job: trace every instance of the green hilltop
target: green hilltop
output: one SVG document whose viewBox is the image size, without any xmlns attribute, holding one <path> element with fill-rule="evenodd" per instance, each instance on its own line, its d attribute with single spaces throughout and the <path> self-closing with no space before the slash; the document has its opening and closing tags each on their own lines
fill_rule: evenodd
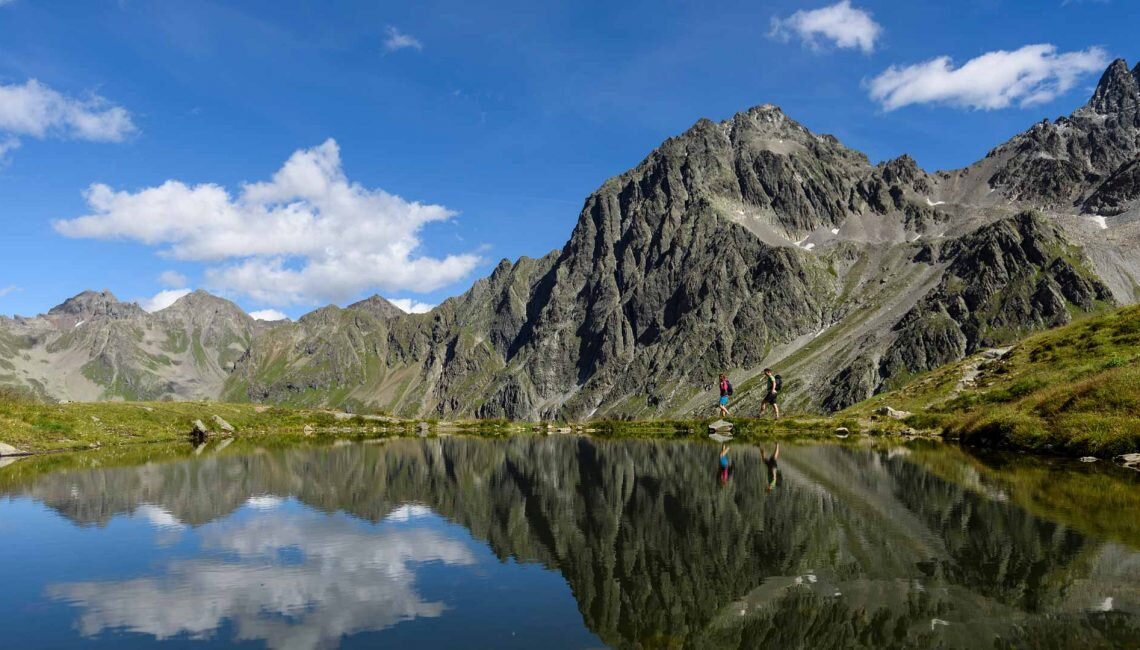
<svg viewBox="0 0 1140 650">
<path fill-rule="evenodd" d="M 883 393 L 844 411 L 843 416 L 868 418 L 887 406 L 913 414 L 903 420 L 906 425 L 923 429 L 935 429 L 971 445 L 1008 447 L 1056 454 L 1107 456 L 1140 451 L 1140 306 L 1133 306 L 1081 319 L 1065 326 L 1030 336 L 1008 349 L 986 351 L 919 376 L 898 389 Z"/>
</svg>

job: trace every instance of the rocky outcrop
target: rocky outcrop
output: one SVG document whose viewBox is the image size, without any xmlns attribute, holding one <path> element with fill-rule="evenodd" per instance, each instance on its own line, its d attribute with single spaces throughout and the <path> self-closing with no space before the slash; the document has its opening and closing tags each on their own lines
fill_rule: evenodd
<svg viewBox="0 0 1140 650">
<path fill-rule="evenodd" d="M 1010 199 L 1055 209 L 1067 210 L 1081 203 L 1090 192 L 1140 156 L 1140 66 L 1131 72 L 1124 60 L 1117 60 L 1105 72 L 1088 104 L 1069 117 L 1062 117 L 1054 122 L 1044 121 L 988 154 L 997 166 L 988 182 Z"/>
<path fill-rule="evenodd" d="M 900 378 L 956 361 L 983 348 L 1005 345 L 1034 330 L 1062 325 L 1071 321 L 1070 309 L 1091 310 L 1098 304 L 1112 304 L 1111 293 L 1086 266 L 1080 251 L 1068 243 L 1060 229 L 1031 211 L 988 225 L 971 234 L 947 243 L 940 255 L 948 267 L 942 281 L 895 325 L 898 336 L 883 356 L 879 375 L 885 380 Z"/>
<path fill-rule="evenodd" d="M 1105 216 L 1116 216 L 1128 210 L 1135 205 L 1140 198 L 1140 156 L 1130 162 L 1126 163 L 1116 170 L 1102 183 L 1091 194 L 1082 204 L 1082 210 L 1087 213 Z"/>
<path fill-rule="evenodd" d="M 85 291 L 65 301 L 48 312 L 47 318 L 63 327 L 74 326 L 78 323 L 99 318 L 111 320 L 125 320 L 142 317 L 146 313 L 135 303 L 127 303 L 119 301 L 110 291 L 105 290 L 101 292 Z"/>
</svg>

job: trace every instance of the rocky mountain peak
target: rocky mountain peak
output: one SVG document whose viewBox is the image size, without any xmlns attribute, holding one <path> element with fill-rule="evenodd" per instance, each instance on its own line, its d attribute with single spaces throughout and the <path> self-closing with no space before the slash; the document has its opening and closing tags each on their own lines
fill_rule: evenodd
<svg viewBox="0 0 1140 650">
<path fill-rule="evenodd" d="M 1124 59 L 1117 59 L 1109 67 L 1102 76 L 1094 93 L 1089 103 L 1089 107 L 1100 114 L 1108 114 L 1137 111 L 1140 103 L 1140 63 L 1135 70 L 1130 71 Z"/>
<path fill-rule="evenodd" d="M 230 301 L 200 289 L 181 297 L 172 304 L 157 313 L 167 316 L 181 318 L 191 317 L 196 314 L 220 314 L 228 316 L 240 321 L 251 320 L 250 316 L 236 304 Z"/>
<path fill-rule="evenodd" d="M 395 318 L 404 315 L 404 312 L 386 299 L 375 293 L 373 296 L 349 305 L 346 309 L 364 311 L 385 320 Z"/>
<path fill-rule="evenodd" d="M 146 313 L 135 303 L 127 303 L 119 301 L 110 291 L 106 290 L 99 292 L 89 290 L 81 293 L 52 308 L 48 313 L 49 316 L 60 317 L 72 317 L 83 320 L 99 317 L 107 317 L 119 319 L 140 315 Z"/>
</svg>

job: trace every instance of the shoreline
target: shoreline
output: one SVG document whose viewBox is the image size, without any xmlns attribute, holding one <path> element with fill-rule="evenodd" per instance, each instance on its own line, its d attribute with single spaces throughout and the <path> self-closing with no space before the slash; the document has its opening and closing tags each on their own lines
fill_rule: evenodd
<svg viewBox="0 0 1140 650">
<path fill-rule="evenodd" d="M 406 419 L 380 414 L 354 414 L 341 411 L 205 401 L 187 402 L 73 402 L 54 404 L 24 400 L 0 401 L 0 442 L 10 446 L 3 458 L 159 443 L 205 441 L 225 437 L 304 441 L 334 437 L 364 439 L 458 435 L 490 436 L 583 434 L 602 439 L 643 438 L 666 440 L 708 440 L 714 419 L 593 420 L 582 422 L 531 422 L 500 420 L 460 420 Z M 1045 457 L 1077 458 L 1097 455 L 1079 447 L 1062 447 L 1062 451 L 1036 446 L 1010 444 L 1001 438 L 965 436 L 937 428 L 917 428 L 910 424 L 927 416 L 894 413 L 886 415 L 786 416 L 779 420 L 741 417 L 729 418 L 733 441 L 743 443 L 777 439 L 852 440 L 865 439 L 929 439 L 970 448 L 1023 452 Z M 1098 456 L 1096 460 L 1111 461 L 1112 456 Z M 195 433 L 197 423 L 207 430 Z"/>
</svg>

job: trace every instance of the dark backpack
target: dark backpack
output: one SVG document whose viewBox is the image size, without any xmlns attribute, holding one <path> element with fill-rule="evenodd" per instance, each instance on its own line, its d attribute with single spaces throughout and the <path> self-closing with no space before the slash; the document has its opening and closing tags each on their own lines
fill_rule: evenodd
<svg viewBox="0 0 1140 650">
<path fill-rule="evenodd" d="M 726 380 L 727 387 L 726 392 L 727 396 L 732 396 L 734 393 L 734 388 L 730 381 Z"/>
<path fill-rule="evenodd" d="M 782 377 L 777 373 L 774 377 L 774 386 L 777 391 L 782 390 Z"/>
</svg>

